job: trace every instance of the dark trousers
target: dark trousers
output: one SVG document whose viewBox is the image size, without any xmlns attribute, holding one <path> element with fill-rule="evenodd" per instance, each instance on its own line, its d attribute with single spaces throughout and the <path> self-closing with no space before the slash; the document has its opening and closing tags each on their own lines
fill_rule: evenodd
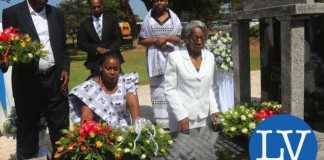
<svg viewBox="0 0 324 160">
<path fill-rule="evenodd" d="M 61 136 L 61 129 L 68 128 L 69 126 L 69 110 L 67 96 L 61 94 L 60 89 L 61 83 L 60 78 L 60 74 L 55 67 L 44 73 L 35 73 L 28 78 L 24 77 L 27 75 L 22 76 L 27 82 L 17 79 L 13 81 L 14 96 L 17 114 L 17 159 L 28 159 L 37 156 L 39 145 L 39 122 L 42 115 L 46 119 L 51 141 L 55 153 L 55 143 Z"/>
</svg>

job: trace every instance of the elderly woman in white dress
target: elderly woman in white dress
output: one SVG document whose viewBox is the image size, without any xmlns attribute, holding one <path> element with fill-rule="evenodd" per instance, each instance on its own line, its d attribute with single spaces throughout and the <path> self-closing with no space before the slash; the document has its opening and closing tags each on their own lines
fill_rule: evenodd
<svg viewBox="0 0 324 160">
<path fill-rule="evenodd" d="M 164 87 L 168 103 L 175 117 L 170 117 L 170 127 L 171 131 L 178 131 L 185 132 L 190 129 L 204 127 L 210 122 L 209 120 L 215 120 L 219 111 L 214 92 L 213 90 L 214 86 L 215 63 L 214 56 L 210 51 L 204 49 L 204 45 L 207 37 L 207 27 L 202 21 L 192 21 L 186 25 L 182 31 L 182 38 L 186 44 L 181 50 L 170 53 L 168 57 L 166 66 Z"/>
<path fill-rule="evenodd" d="M 159 124 L 164 128 L 169 128 L 168 123 L 169 125 L 168 118 L 167 103 L 162 86 L 164 79 L 164 75 L 167 55 L 178 48 L 177 45 L 179 45 L 181 40 L 180 37 L 182 28 L 181 23 L 178 17 L 172 10 L 168 8 L 168 0 L 152 0 L 153 7 L 148 13 L 145 18 L 143 22 L 139 36 L 139 43 L 147 47 L 147 63 L 148 73 L 150 81 L 151 97 L 152 105 L 154 113 L 154 118 L 158 124 Z"/>
<path fill-rule="evenodd" d="M 139 103 L 137 95 L 138 74 L 130 74 L 120 75 L 121 62 L 117 54 L 105 54 L 100 57 L 100 74 L 91 78 L 72 89 L 69 95 L 69 100 L 71 116 L 72 121 L 76 123 L 80 122 L 81 124 L 88 120 L 93 120 L 102 122 L 106 122 L 114 127 L 126 127 L 139 118 Z"/>
</svg>

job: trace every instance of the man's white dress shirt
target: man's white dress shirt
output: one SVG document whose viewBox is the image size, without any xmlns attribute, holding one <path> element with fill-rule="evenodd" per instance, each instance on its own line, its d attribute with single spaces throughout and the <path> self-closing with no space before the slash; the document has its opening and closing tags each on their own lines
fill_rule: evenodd
<svg viewBox="0 0 324 160">
<path fill-rule="evenodd" d="M 50 41 L 48 23 L 46 13 L 46 7 L 45 7 L 39 12 L 34 11 L 34 10 L 30 5 L 28 1 L 27 2 L 31 17 L 39 38 L 40 42 L 44 47 L 43 49 L 48 51 L 48 55 L 44 57 L 41 57 L 39 61 L 39 70 L 41 71 L 45 71 L 49 69 L 51 67 L 55 65 L 55 61 L 54 57 L 53 52 Z"/>
</svg>

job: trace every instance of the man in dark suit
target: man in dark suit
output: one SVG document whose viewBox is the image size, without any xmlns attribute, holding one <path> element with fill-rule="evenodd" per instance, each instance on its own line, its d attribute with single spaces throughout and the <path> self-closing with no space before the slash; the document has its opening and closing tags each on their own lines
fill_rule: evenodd
<svg viewBox="0 0 324 160">
<path fill-rule="evenodd" d="M 104 54 L 108 54 L 112 52 L 118 53 L 122 63 L 124 61 L 120 51 L 121 36 L 120 31 L 118 24 L 117 18 L 111 14 L 107 13 L 103 13 L 104 6 L 103 5 L 103 0 L 89 0 L 90 4 L 92 15 L 86 19 L 81 23 L 78 35 L 78 44 L 81 49 L 87 53 L 87 59 L 84 65 L 90 70 L 92 75 L 99 73 L 99 67 L 97 62 L 99 55 Z"/>
<path fill-rule="evenodd" d="M 69 110 L 67 97 L 69 76 L 69 57 L 65 50 L 65 38 L 64 19 L 62 13 L 56 8 L 47 4 L 47 0 L 27 0 L 3 10 L 3 28 L 12 27 L 17 28 L 22 32 L 30 35 L 33 41 L 38 41 L 44 45 L 44 49 L 48 51 L 48 56 L 36 59 L 29 63 L 17 63 L 13 65 L 12 81 L 13 93 L 17 115 L 17 159 L 29 159 L 37 156 L 39 145 L 39 123 L 41 115 L 45 117 L 48 125 L 50 137 L 53 147 L 55 143 L 61 136 L 60 130 L 69 127 Z M 2 71 L 6 71 L 8 64 L 7 58 L 2 58 Z"/>
</svg>

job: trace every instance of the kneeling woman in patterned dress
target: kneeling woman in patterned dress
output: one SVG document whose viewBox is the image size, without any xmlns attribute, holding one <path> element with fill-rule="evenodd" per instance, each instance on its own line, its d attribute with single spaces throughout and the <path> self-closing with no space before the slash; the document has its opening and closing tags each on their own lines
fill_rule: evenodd
<svg viewBox="0 0 324 160">
<path fill-rule="evenodd" d="M 137 92 L 138 75 L 133 73 L 131 74 L 120 75 L 121 64 L 117 55 L 113 54 L 106 54 L 101 56 L 99 61 L 100 69 L 100 74 L 91 78 L 72 89 L 69 95 L 70 112 L 72 121 L 76 123 L 80 122 L 81 124 L 88 120 L 105 121 L 113 127 L 124 127 L 129 125 L 139 117 L 139 104 Z"/>
</svg>

